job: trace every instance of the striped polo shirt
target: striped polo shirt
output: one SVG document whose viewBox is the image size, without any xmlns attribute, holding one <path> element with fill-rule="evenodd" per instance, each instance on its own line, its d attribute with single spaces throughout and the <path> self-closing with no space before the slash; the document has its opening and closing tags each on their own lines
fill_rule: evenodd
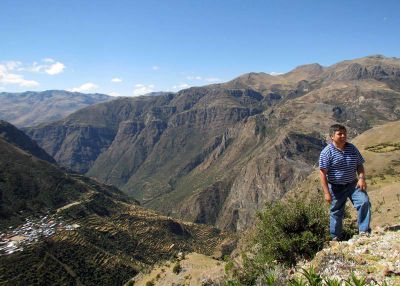
<svg viewBox="0 0 400 286">
<path fill-rule="evenodd" d="M 335 147 L 333 143 L 328 144 L 321 152 L 319 160 L 319 168 L 322 169 L 327 170 L 327 178 L 329 183 L 336 184 L 347 184 L 353 182 L 356 178 L 356 174 L 357 166 L 362 165 L 365 161 L 357 148 L 352 144 L 347 142 L 343 151 Z"/>
</svg>

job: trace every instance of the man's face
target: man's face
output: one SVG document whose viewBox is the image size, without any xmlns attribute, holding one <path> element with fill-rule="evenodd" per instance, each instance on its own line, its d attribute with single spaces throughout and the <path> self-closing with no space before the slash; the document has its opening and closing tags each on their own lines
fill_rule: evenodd
<svg viewBox="0 0 400 286">
<path fill-rule="evenodd" d="M 337 144 L 340 145 L 345 144 L 347 139 L 347 132 L 344 130 L 338 130 L 340 131 L 336 131 L 331 137 L 332 141 Z"/>
</svg>

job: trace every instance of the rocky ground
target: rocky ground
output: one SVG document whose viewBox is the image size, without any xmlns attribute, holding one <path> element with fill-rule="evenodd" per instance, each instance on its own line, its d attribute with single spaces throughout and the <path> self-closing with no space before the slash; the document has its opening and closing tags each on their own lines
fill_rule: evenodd
<svg viewBox="0 0 400 286">
<path fill-rule="evenodd" d="M 329 242 L 325 248 L 318 253 L 312 261 L 303 262 L 298 264 L 296 268 L 297 272 L 288 271 L 288 275 L 292 278 L 299 277 L 305 278 L 300 273 L 305 269 L 314 268 L 318 274 L 325 278 L 335 279 L 343 281 L 351 277 L 352 273 L 357 277 L 366 279 L 366 285 L 382 285 L 393 286 L 400 285 L 400 225 L 383 228 L 377 228 L 370 235 L 366 236 L 357 235 L 348 241 L 334 242 Z M 166 262 L 154 268 L 149 272 L 135 277 L 133 285 L 189 285 L 193 286 L 198 285 L 224 285 L 226 278 L 226 274 L 224 270 L 225 262 L 213 259 L 209 257 L 195 253 L 192 253 L 178 257 L 176 261 Z M 178 263 L 180 266 L 179 271 L 175 271 Z"/>
<path fill-rule="evenodd" d="M 384 228 L 377 228 L 371 235 L 367 236 L 358 235 L 347 241 L 337 242 L 330 242 L 329 246 L 320 251 L 312 261 L 300 266 L 307 269 L 312 265 L 322 277 L 341 279 L 346 279 L 350 276 L 352 272 L 358 277 L 366 277 L 366 282 L 370 285 L 383 285 L 384 281 L 389 285 L 400 285 L 400 225 Z"/>
</svg>

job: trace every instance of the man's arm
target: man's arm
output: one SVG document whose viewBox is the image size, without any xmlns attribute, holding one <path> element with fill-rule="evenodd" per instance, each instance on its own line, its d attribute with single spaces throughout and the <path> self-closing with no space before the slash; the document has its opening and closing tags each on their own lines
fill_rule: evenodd
<svg viewBox="0 0 400 286">
<path fill-rule="evenodd" d="M 357 186 L 359 186 L 362 190 L 366 191 L 367 186 L 366 182 L 366 178 L 364 166 L 362 164 L 357 166 L 358 180 Z"/>
<path fill-rule="evenodd" d="M 320 169 L 320 176 L 321 184 L 323 189 L 325 201 L 329 204 L 331 203 L 332 199 L 329 191 L 328 182 L 326 175 L 327 174 L 327 170 L 323 169 Z"/>
</svg>

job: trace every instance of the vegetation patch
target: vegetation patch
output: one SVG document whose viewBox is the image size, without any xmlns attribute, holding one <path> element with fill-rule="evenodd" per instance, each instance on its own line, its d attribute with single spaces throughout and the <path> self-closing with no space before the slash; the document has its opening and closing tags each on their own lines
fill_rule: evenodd
<svg viewBox="0 0 400 286">
<path fill-rule="evenodd" d="M 232 278 L 227 285 L 255 285 L 261 281 L 267 285 L 310 285 L 308 284 L 290 284 L 287 280 L 287 267 L 293 267 L 299 261 L 305 259 L 312 259 L 318 251 L 322 249 L 326 241 L 329 240 L 329 219 L 327 210 L 321 196 L 316 193 L 313 198 L 307 199 L 296 196 L 285 201 L 281 201 L 267 204 L 263 212 L 258 214 L 257 233 L 253 242 L 245 253 L 242 254 L 243 262 L 243 266 L 239 266 L 233 261 L 227 262 L 225 270 Z M 344 222 L 344 237 L 349 239 L 354 233 L 354 224 L 347 224 L 347 218 Z M 350 216 L 346 211 L 345 216 Z"/>
<path fill-rule="evenodd" d="M 395 151 L 400 150 L 400 142 L 393 143 L 387 142 L 386 143 L 382 143 L 375 145 L 369 146 L 365 148 L 366 150 L 377 153 L 384 153 L 391 152 Z"/>
<path fill-rule="evenodd" d="M 180 263 L 178 260 L 174 266 L 172 271 L 176 274 L 179 274 L 181 272 L 182 268 Z"/>
</svg>

